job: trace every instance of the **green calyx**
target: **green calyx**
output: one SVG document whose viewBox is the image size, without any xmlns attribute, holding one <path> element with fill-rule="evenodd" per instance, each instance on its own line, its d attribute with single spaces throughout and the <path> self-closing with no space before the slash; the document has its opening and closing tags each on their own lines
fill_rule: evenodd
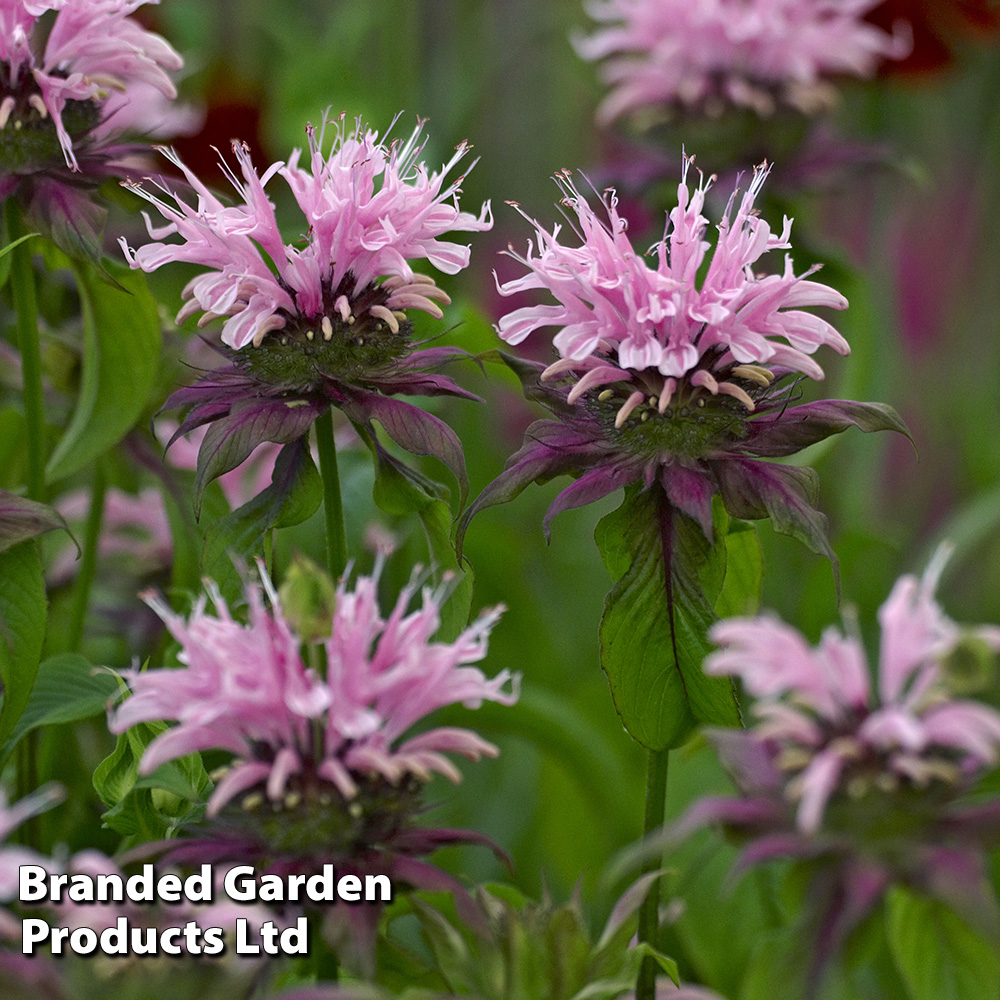
<svg viewBox="0 0 1000 1000">
<path fill-rule="evenodd" d="M 420 809 L 421 782 L 412 775 L 407 775 L 396 785 L 377 775 L 360 779 L 357 795 L 348 800 L 330 783 L 314 776 L 290 779 L 282 799 L 268 800 L 263 782 L 228 805 L 217 821 L 219 825 L 238 833 L 246 833 L 261 845 L 264 854 L 271 858 L 308 857 L 320 856 L 338 863 L 384 847 L 390 847 L 395 836 L 409 825 Z"/>
<path fill-rule="evenodd" d="M 641 403 L 618 428 L 614 424 L 624 400 L 615 395 L 604 400 L 596 399 L 588 404 L 604 425 L 610 438 L 626 450 L 641 457 L 662 459 L 669 458 L 694 459 L 703 458 L 745 436 L 748 413 L 742 403 L 728 396 L 700 397 L 695 402 L 668 405 L 661 415 L 656 405 Z"/>
<path fill-rule="evenodd" d="M 407 319 L 398 322 L 398 331 L 394 332 L 386 321 L 367 312 L 351 316 L 345 322 L 336 311 L 332 316 L 296 317 L 283 328 L 268 334 L 258 347 L 248 346 L 235 353 L 234 360 L 238 367 L 263 382 L 291 389 L 318 388 L 325 376 L 357 384 L 386 373 L 392 369 L 396 361 L 410 352 L 412 325 Z"/>
<path fill-rule="evenodd" d="M 52 165 L 61 168 L 65 166 L 65 157 L 51 116 L 42 116 L 34 105 L 28 103 L 29 94 L 15 95 L 16 103 L 0 135 L 0 172 L 11 174 L 23 174 Z M 91 100 L 77 101 L 71 100 L 66 103 L 61 115 L 63 125 L 72 140 L 77 143 L 88 135 L 101 119 L 101 105 Z"/>
</svg>

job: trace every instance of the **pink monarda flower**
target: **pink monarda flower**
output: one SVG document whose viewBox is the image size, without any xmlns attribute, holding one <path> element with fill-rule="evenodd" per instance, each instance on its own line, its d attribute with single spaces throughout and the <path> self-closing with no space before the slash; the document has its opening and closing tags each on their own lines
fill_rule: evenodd
<svg viewBox="0 0 1000 1000">
<path fill-rule="evenodd" d="M 333 862 L 339 872 L 384 873 L 401 883 L 435 889 L 461 889 L 453 879 L 419 858 L 446 843 L 487 841 L 472 832 L 428 829 L 417 824 L 422 786 L 437 772 L 456 782 L 461 774 L 446 754 L 459 754 L 474 760 L 498 751 L 471 730 L 443 726 L 408 736 L 412 727 L 431 712 L 456 702 L 475 709 L 485 700 L 514 703 L 519 681 L 505 670 L 490 680 L 474 665 L 486 656 L 488 635 L 502 609 L 485 613 L 452 643 L 432 641 L 439 626 L 443 591 L 421 590 L 419 608 L 408 610 L 418 591 L 415 584 L 405 588 L 387 618 L 379 612 L 376 578 L 359 577 L 352 590 L 340 582 L 319 660 L 326 659 L 322 673 L 305 666 L 301 644 L 265 575 L 269 611 L 257 586 L 248 587 L 249 622 L 235 621 L 218 593 L 211 589 L 214 614 L 203 597 L 187 621 L 155 596 L 146 596 L 182 648 L 181 668 L 127 672 L 132 694 L 111 714 L 110 729 L 120 733 L 139 722 L 177 721 L 148 745 L 139 768 L 146 775 L 166 761 L 213 748 L 235 755 L 208 802 L 208 824 L 203 833 L 166 843 L 169 862 L 249 862 L 282 871 L 315 871 L 323 862 Z M 357 932 L 373 930 L 371 906 L 346 908 Z"/>
<path fill-rule="evenodd" d="M 598 119 L 605 124 L 622 115 L 649 109 L 663 112 L 673 108 L 718 114 L 726 105 L 748 108 L 767 116 L 779 105 L 789 105 L 810 114 L 832 103 L 833 92 L 827 78 L 841 75 L 870 77 L 882 60 L 903 58 L 910 50 L 909 32 L 897 27 L 892 35 L 864 20 L 864 15 L 880 4 L 875 0 L 606 0 L 592 0 L 586 6 L 592 17 L 606 26 L 575 44 L 583 58 L 604 59 L 603 78 L 613 88 L 599 109 Z"/>
<path fill-rule="evenodd" d="M 430 276 L 413 271 L 410 261 L 424 260 L 444 274 L 455 274 L 469 264 L 469 247 L 442 238 L 451 231 L 483 231 L 493 226 L 488 202 L 478 216 L 458 209 L 459 179 L 445 180 L 469 148 L 463 143 L 439 172 L 430 173 L 421 161 L 423 121 L 406 140 L 387 144 L 359 121 L 348 131 L 342 117 L 334 123 L 331 152 L 323 154 L 324 129 L 308 128 L 308 165 L 300 166 L 300 150 L 258 175 L 243 143 L 233 143 L 239 174 L 226 168 L 239 197 L 237 205 L 225 206 L 169 150 L 164 152 L 185 175 L 198 200 L 191 206 L 160 184 L 160 195 L 136 185 L 134 191 L 153 204 L 168 221 L 161 229 L 146 221 L 154 240 L 178 234 L 181 243 L 155 242 L 134 250 L 121 241 L 130 266 L 150 272 L 171 261 L 193 262 L 210 269 L 187 283 L 178 322 L 200 312 L 199 326 L 222 317 L 222 351 L 232 363 L 173 395 L 166 406 L 189 409 L 179 435 L 210 421 L 213 447 L 238 432 L 245 441 L 250 427 L 260 428 L 246 453 L 262 440 L 286 443 L 300 437 L 319 414 L 333 404 L 365 427 L 375 418 L 404 449 L 439 457 L 463 480 L 464 464 L 458 439 L 442 421 L 391 395 L 407 394 L 471 396 L 432 370 L 457 355 L 452 348 L 414 349 L 407 309 L 419 309 L 439 319 L 449 298 Z M 277 174 L 288 184 L 302 213 L 304 237 L 292 244 L 284 241 L 264 187 Z"/>
<path fill-rule="evenodd" d="M 16 193 L 29 213 L 29 220 L 70 251 L 100 252 L 99 228 L 103 213 L 85 193 L 109 176 L 121 176 L 128 171 L 125 162 L 139 147 L 120 141 L 124 131 L 145 134 L 177 125 L 168 104 L 177 94 L 168 72 L 181 69 L 182 59 L 162 37 L 147 30 L 129 16 L 145 3 L 159 0 L 0 0 L 0 200 Z"/>
<path fill-rule="evenodd" d="M 543 327 L 556 327 L 552 342 L 560 358 L 548 367 L 507 359 L 521 378 L 527 395 L 548 407 L 559 420 L 539 420 L 527 430 L 522 448 L 468 510 L 466 521 L 480 508 L 515 497 L 528 483 L 568 473 L 579 477 L 552 502 L 545 523 L 557 512 L 588 503 L 629 484 L 659 485 L 671 506 L 694 519 L 711 539 L 711 499 L 718 492 L 735 517 L 773 517 L 776 525 L 832 557 L 819 512 L 814 509 L 816 486 L 811 470 L 756 460 L 788 455 L 852 425 L 867 431 L 904 428 L 893 410 L 880 404 L 826 401 L 795 406 L 794 384 L 781 386 L 782 380 L 802 374 L 820 380 L 824 372 L 811 356 L 821 345 L 848 354 L 847 342 L 828 321 L 805 310 L 814 307 L 846 308 L 847 300 L 833 288 L 809 279 L 815 268 L 797 276 L 787 255 L 780 273 L 758 274 L 762 258 L 772 250 L 789 250 L 791 220 L 786 218 L 779 234 L 754 212 L 754 204 L 770 168 L 758 167 L 745 193 L 734 192 L 719 224 L 713 249 L 703 206 L 711 178 L 693 189 L 687 185 L 693 158 L 686 158 L 676 206 L 669 214 L 664 236 L 645 257 L 632 246 L 613 191 L 605 192 L 603 217 L 598 215 L 564 172 L 557 179 L 576 239 L 569 246 L 560 241 L 560 226 L 549 232 L 530 217 L 536 236 L 524 256 L 508 251 L 529 273 L 498 285 L 502 296 L 541 289 L 557 301 L 518 308 L 500 319 L 497 329 L 503 340 L 516 345 Z"/>
<path fill-rule="evenodd" d="M 948 681 L 1000 649 L 1000 627 L 960 627 L 945 615 L 933 595 L 948 552 L 940 550 L 922 577 L 902 576 L 879 612 L 882 634 L 874 686 L 864 646 L 853 630 L 828 629 L 815 648 L 797 631 L 771 616 L 721 621 L 708 634 L 721 648 L 706 659 L 705 673 L 738 677 L 754 701 L 755 726 L 748 731 L 710 729 L 708 736 L 740 791 L 740 798 L 707 798 L 696 803 L 668 835 L 669 840 L 707 824 L 719 824 L 744 843 L 740 866 L 789 857 L 811 868 L 813 883 L 808 896 L 818 911 L 817 971 L 847 933 L 877 903 L 892 882 L 901 881 L 939 897 L 974 920 L 991 909 L 983 902 L 983 852 L 1000 834 L 1000 801 L 974 802 L 967 798 L 977 779 L 1000 760 L 1000 713 L 985 704 L 953 697 Z"/>
</svg>

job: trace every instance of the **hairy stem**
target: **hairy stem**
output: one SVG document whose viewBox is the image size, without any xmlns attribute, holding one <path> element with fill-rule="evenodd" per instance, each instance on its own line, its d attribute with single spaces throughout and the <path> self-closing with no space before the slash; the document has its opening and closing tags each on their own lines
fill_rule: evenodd
<svg viewBox="0 0 1000 1000">
<path fill-rule="evenodd" d="M 323 485 L 327 546 L 327 563 L 329 571 L 335 582 L 343 574 L 347 560 L 345 527 L 331 409 L 327 411 L 315 421 L 320 472 Z"/>
<path fill-rule="evenodd" d="M 649 751 L 647 761 L 647 776 L 643 836 L 649 835 L 661 826 L 664 818 L 668 772 L 669 749 L 658 751 Z M 638 940 L 658 949 L 660 886 L 657 880 L 652 886 L 639 911 Z M 655 960 L 647 956 L 641 963 L 636 986 L 635 1000 L 655 1000 L 656 978 L 659 967 Z M 660 867 L 660 859 L 654 857 L 644 865 L 644 872 L 653 871 Z"/>
<path fill-rule="evenodd" d="M 41 503 L 46 501 L 44 405 L 35 278 L 29 241 L 20 243 L 11 250 L 11 284 L 14 307 L 17 315 L 18 346 L 21 356 L 28 459 L 28 497 Z M 11 199 L 7 209 L 8 234 L 12 242 L 27 233 L 17 205 Z"/>
</svg>

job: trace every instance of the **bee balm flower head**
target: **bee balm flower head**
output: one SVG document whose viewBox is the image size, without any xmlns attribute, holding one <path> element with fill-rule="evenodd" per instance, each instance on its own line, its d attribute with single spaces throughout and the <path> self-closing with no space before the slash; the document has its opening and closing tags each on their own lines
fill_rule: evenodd
<svg viewBox="0 0 1000 1000">
<path fill-rule="evenodd" d="M 979 777 L 1000 760 L 1000 713 L 985 704 L 952 696 L 949 681 L 956 665 L 1000 651 L 1000 627 L 963 628 L 947 618 L 933 596 L 946 554 L 941 551 L 921 578 L 902 576 L 880 610 L 881 642 L 874 685 L 863 645 L 856 635 L 829 628 L 815 648 L 797 631 L 771 616 L 723 620 L 709 632 L 720 648 L 706 659 L 705 672 L 738 677 L 755 700 L 756 725 L 747 731 L 710 729 L 709 737 L 738 787 L 740 797 L 700 799 L 667 835 L 671 840 L 705 824 L 719 824 L 742 842 L 741 867 L 777 859 L 794 859 L 810 873 L 809 904 L 820 911 L 818 954 L 822 962 L 896 881 L 937 896 L 973 919 L 991 910 L 993 900 L 984 901 L 984 850 L 995 843 L 1000 827 L 998 802 L 972 802 L 966 797 Z"/>
<path fill-rule="evenodd" d="M 417 824 L 422 787 L 435 772 L 457 782 L 461 775 L 448 755 L 458 754 L 474 760 L 497 750 L 469 729 L 439 726 L 411 736 L 412 727 L 435 709 L 458 702 L 475 709 L 486 699 L 511 704 L 517 697 L 517 680 L 506 670 L 490 680 L 474 665 L 486 656 L 487 638 L 502 609 L 484 614 L 451 643 L 433 641 L 444 593 L 422 589 L 418 608 L 409 610 L 418 588 L 407 586 L 386 618 L 379 612 L 376 578 L 359 577 L 352 590 L 343 580 L 337 588 L 329 635 L 321 644 L 325 667 L 320 673 L 303 663 L 300 640 L 283 614 L 276 595 L 265 576 L 270 611 L 257 587 L 248 588 L 249 622 L 235 621 L 218 593 L 213 592 L 214 613 L 203 598 L 187 621 L 170 610 L 157 596 L 148 598 L 182 648 L 182 668 L 132 671 L 127 675 L 132 694 L 112 714 L 111 729 L 119 733 L 140 722 L 163 720 L 177 722 L 149 744 L 139 768 L 146 774 L 167 761 L 198 751 L 217 748 L 235 755 L 209 801 L 207 837 L 173 841 L 172 860 L 265 862 L 284 870 L 311 871 L 327 861 L 348 872 L 382 872 L 410 884 L 452 888 L 445 875 L 418 858 L 444 843 L 478 839 L 471 833 L 426 829 Z"/>
<path fill-rule="evenodd" d="M 457 438 L 440 420 L 406 403 L 385 398 L 396 393 L 470 395 L 433 370 L 458 353 L 447 348 L 415 349 L 406 310 L 418 309 L 440 318 L 448 296 L 429 276 L 414 271 L 411 261 L 424 260 L 442 273 L 455 274 L 469 263 L 469 247 L 442 238 L 451 231 L 484 231 L 493 225 L 488 202 L 477 216 L 458 209 L 459 179 L 445 180 L 468 150 L 463 143 L 440 172 L 430 173 L 419 159 L 423 146 L 421 121 L 407 140 L 386 143 L 358 121 L 350 132 L 342 118 L 335 123 L 332 149 L 323 153 L 324 130 L 309 129 L 308 165 L 300 165 L 301 153 L 296 149 L 287 163 L 275 163 L 258 177 L 245 145 L 233 143 L 239 174 L 226 168 L 238 196 L 236 205 L 225 205 L 168 151 L 164 152 L 185 175 L 198 200 L 192 206 L 161 185 L 160 194 L 135 185 L 134 190 L 156 207 L 168 223 L 159 229 L 146 219 L 153 240 L 177 234 L 181 242 L 154 242 L 133 250 L 121 241 L 130 266 L 150 272 L 171 261 L 193 262 L 209 269 L 188 283 L 178 321 L 201 312 L 200 325 L 223 317 L 222 342 L 232 363 L 173 396 L 166 405 L 190 408 L 180 434 L 208 422 L 230 421 L 242 427 L 255 420 L 268 426 L 266 440 L 285 442 L 299 437 L 318 414 L 333 404 L 363 425 L 376 418 L 402 447 L 439 457 L 461 478 L 465 473 Z M 264 187 L 277 174 L 289 185 L 303 216 L 300 239 L 285 242 Z M 224 436 L 230 424 L 214 432 Z"/>
<path fill-rule="evenodd" d="M 565 173 L 557 178 L 576 239 L 563 241 L 560 226 L 549 232 L 531 218 L 536 234 L 525 255 L 509 252 L 529 273 L 498 286 L 503 296 L 539 289 L 556 302 L 524 306 L 501 318 L 497 330 L 508 343 L 517 344 L 544 327 L 556 327 L 552 342 L 560 358 L 545 368 L 509 358 L 530 396 L 549 408 L 558 419 L 539 421 L 527 431 L 523 447 L 469 509 L 465 522 L 480 508 L 512 498 L 530 482 L 568 473 L 579 478 L 554 500 L 548 515 L 592 501 L 634 482 L 648 489 L 658 483 L 672 507 L 695 519 L 712 538 L 711 499 L 718 492 L 734 517 L 772 517 L 777 526 L 831 556 L 822 516 L 814 507 L 816 488 L 812 471 L 757 460 L 786 455 L 853 425 L 865 430 L 904 427 L 892 410 L 878 404 L 826 401 L 798 406 L 788 376 L 824 377 L 812 354 L 823 345 L 848 354 L 847 342 L 828 321 L 806 310 L 816 307 L 846 308 L 847 300 L 833 288 L 794 273 L 789 255 L 776 273 L 758 274 L 761 260 L 771 251 L 790 249 L 791 220 L 786 218 L 779 233 L 755 213 L 754 203 L 770 169 L 758 167 L 746 192 L 734 192 L 718 225 L 713 247 L 703 211 L 710 180 L 688 186 L 692 158 L 688 158 L 663 238 L 646 255 L 632 246 L 613 191 L 605 192 L 603 217 L 594 210 Z"/>
</svg>

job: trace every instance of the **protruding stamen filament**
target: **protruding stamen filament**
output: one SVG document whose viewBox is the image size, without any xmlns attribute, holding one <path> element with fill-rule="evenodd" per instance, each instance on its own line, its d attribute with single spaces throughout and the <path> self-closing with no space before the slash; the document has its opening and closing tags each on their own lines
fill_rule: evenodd
<svg viewBox="0 0 1000 1000">
<path fill-rule="evenodd" d="M 664 413 L 672 398 L 677 386 L 676 378 L 668 377 L 664 380 L 663 388 L 659 397 L 658 410 L 660 414 Z"/>
<path fill-rule="evenodd" d="M 700 369 L 692 375 L 690 381 L 691 385 L 704 387 L 713 395 L 717 395 L 720 390 L 719 384 L 712 374 L 705 369 Z"/>
<path fill-rule="evenodd" d="M 748 380 L 754 382 L 764 388 L 768 387 L 774 379 L 774 374 L 767 369 L 760 366 L 746 364 L 734 366 L 731 370 L 731 374 Z"/>
<path fill-rule="evenodd" d="M 750 413 L 755 410 L 755 404 L 751 397 L 741 388 L 730 382 L 723 382 L 718 384 L 718 392 L 728 395 L 740 401 Z"/>
<path fill-rule="evenodd" d="M 619 374 L 618 370 L 604 365 L 587 371 L 572 388 L 567 397 L 567 402 L 571 404 L 576 402 L 584 392 L 595 386 L 609 381 Z"/>
<path fill-rule="evenodd" d="M 625 422 L 634 409 L 644 400 L 644 394 L 638 390 L 633 392 L 619 410 L 615 420 L 615 427 L 620 428 Z"/>
<path fill-rule="evenodd" d="M 279 329 L 284 326 L 284 321 L 280 315 L 272 314 L 263 321 L 255 333 L 252 342 L 254 347 L 259 347 L 267 334 L 276 329 Z"/>
<path fill-rule="evenodd" d="M 574 369 L 578 367 L 579 363 L 573 359 L 569 358 L 563 358 L 554 362 L 544 369 L 540 376 L 541 381 L 547 381 Z"/>
<path fill-rule="evenodd" d="M 48 117 L 48 110 L 40 94 L 33 94 L 28 98 L 28 102 L 38 113 L 40 118 L 45 119 Z"/>
<path fill-rule="evenodd" d="M 6 96 L 0 104 L 0 130 L 4 130 L 16 103 L 13 96 Z"/>
<path fill-rule="evenodd" d="M 369 312 L 373 315 L 385 321 L 393 333 L 398 333 L 400 328 L 399 323 L 394 313 L 384 305 L 378 304 L 370 307 Z"/>
</svg>

